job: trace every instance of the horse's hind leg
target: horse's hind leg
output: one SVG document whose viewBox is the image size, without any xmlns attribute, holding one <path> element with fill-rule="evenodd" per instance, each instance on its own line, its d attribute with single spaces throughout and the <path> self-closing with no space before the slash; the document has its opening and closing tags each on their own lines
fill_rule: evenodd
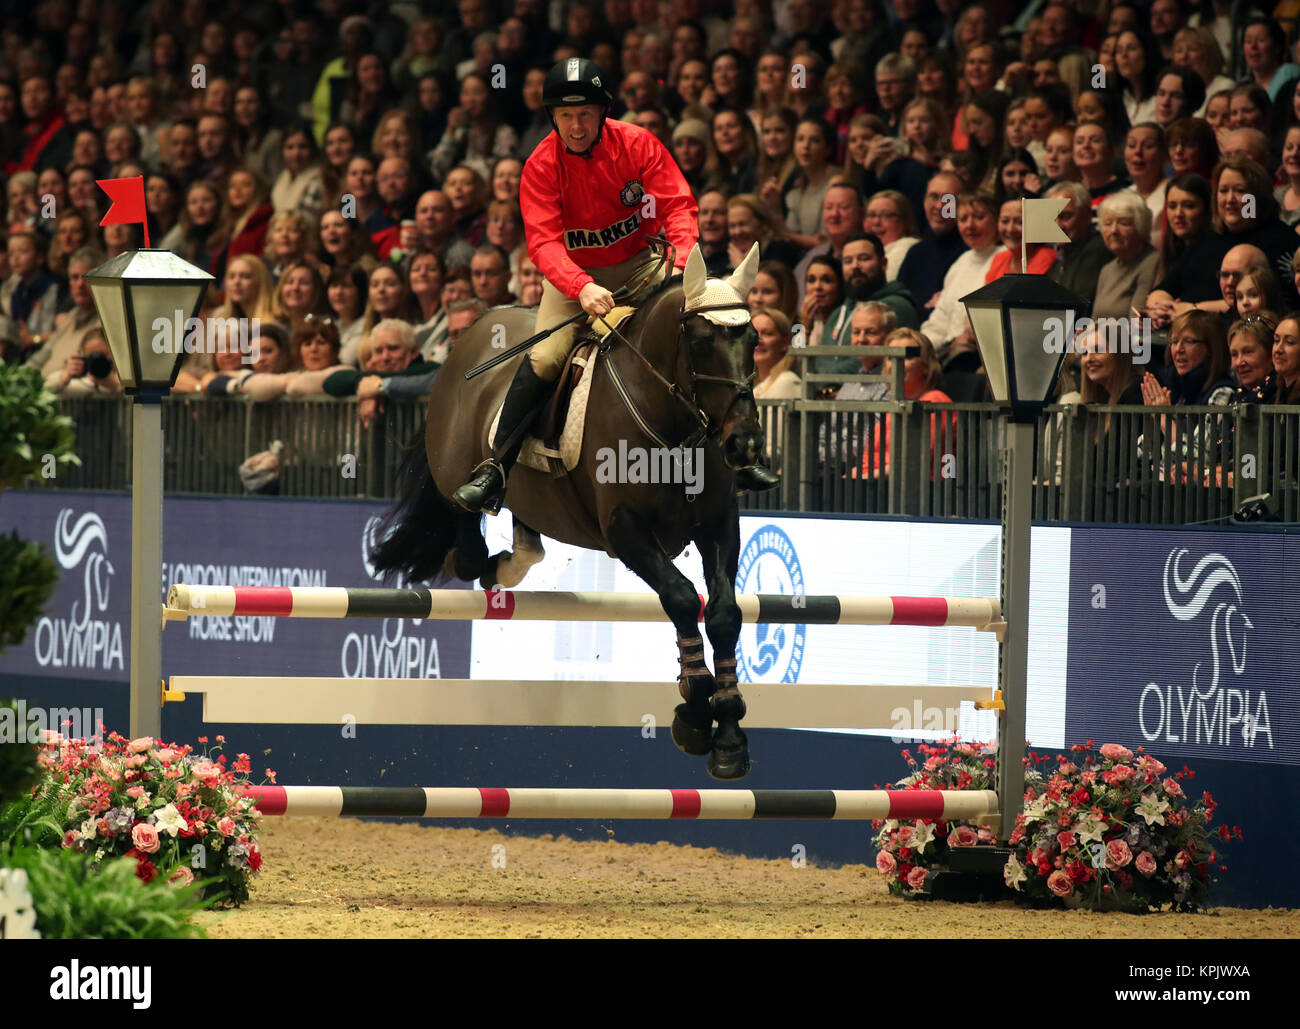
<svg viewBox="0 0 1300 1029">
<path fill-rule="evenodd" d="M 709 703 L 715 684 L 704 660 L 703 644 L 698 625 L 700 600 L 694 586 L 672 563 L 659 545 L 651 528 L 624 507 L 615 508 L 606 528 L 606 535 L 618 557 L 655 590 L 666 613 L 676 628 L 680 662 L 679 691 L 686 703 L 677 706 L 672 731 L 673 742 L 685 753 L 696 756 L 708 755 L 712 749 L 712 714 Z"/>
<path fill-rule="evenodd" d="M 462 581 L 472 582 L 483 574 L 488 562 L 487 545 L 482 533 L 482 515 L 457 512 L 456 546 L 447 554 L 444 564 L 444 571 Z"/>
<path fill-rule="evenodd" d="M 481 583 L 484 589 L 513 588 L 521 582 L 531 567 L 541 561 L 545 555 L 540 535 L 515 517 L 513 525 L 513 547 L 511 551 L 495 554 L 488 561 Z"/>
<path fill-rule="evenodd" d="M 734 589 L 739 550 L 739 532 L 738 513 L 734 511 L 714 534 L 701 534 L 697 536 L 710 596 L 704 612 L 705 625 L 713 650 L 717 689 L 710 700 L 713 717 L 718 721 L 707 771 L 715 778 L 725 780 L 744 778 L 750 767 L 747 737 L 738 725 L 747 710 L 738 686 L 736 651 L 742 620 Z"/>
</svg>

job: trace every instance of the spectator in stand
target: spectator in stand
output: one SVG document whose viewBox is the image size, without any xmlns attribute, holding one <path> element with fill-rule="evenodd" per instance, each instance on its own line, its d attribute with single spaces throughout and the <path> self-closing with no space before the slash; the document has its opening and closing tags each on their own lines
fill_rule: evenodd
<svg viewBox="0 0 1300 1029">
<path fill-rule="evenodd" d="M 765 261 L 760 264 L 746 301 L 752 313 L 760 308 L 774 308 L 782 311 L 793 324 L 799 305 L 798 289 L 795 278 L 787 267 L 779 261 Z"/>
<path fill-rule="evenodd" d="M 420 319 L 414 326 L 415 343 L 422 357 L 440 364 L 445 357 L 447 314 L 440 301 L 444 282 L 444 269 L 436 253 L 429 251 L 415 253 L 411 261 L 408 282 L 412 299 L 419 308 Z"/>
<path fill-rule="evenodd" d="M 179 119 L 172 124 L 165 133 L 166 146 L 163 158 L 163 167 L 176 181 L 186 186 L 201 176 L 202 172 L 197 143 L 197 124 L 191 119 Z"/>
<path fill-rule="evenodd" d="M 902 193 L 894 190 L 881 190 L 871 197 L 867 205 L 862 225 L 865 231 L 876 236 L 883 243 L 887 281 L 895 280 L 908 252 L 919 241 L 910 203 Z"/>
<path fill-rule="evenodd" d="M 1277 382 L 1272 363 L 1272 352 L 1276 329 L 1276 317 L 1271 313 L 1266 311 L 1234 322 L 1228 331 L 1229 357 L 1231 369 L 1237 383 L 1232 403 L 1259 403 L 1270 404 L 1276 401 Z"/>
<path fill-rule="evenodd" d="M 1155 95 L 1158 72 L 1163 63 L 1158 47 L 1148 33 L 1141 30 L 1126 30 L 1117 36 L 1115 52 L 1116 69 L 1122 85 L 1124 102 L 1130 125 L 1154 120 L 1156 100 Z"/>
<path fill-rule="evenodd" d="M 1216 135 L 1207 122 L 1197 119 L 1181 119 L 1170 124 L 1166 131 L 1170 164 L 1176 177 L 1194 174 L 1208 180 L 1219 158 L 1219 148 Z"/>
<path fill-rule="evenodd" d="M 1240 319 L 1245 319 L 1253 315 L 1281 309 L 1283 305 L 1280 281 L 1271 268 L 1257 268 L 1243 274 L 1235 290 L 1235 316 Z"/>
<path fill-rule="evenodd" d="M 960 179 L 950 173 L 940 172 L 932 177 L 928 184 L 923 207 L 929 231 L 905 256 L 897 278 L 909 291 L 924 318 L 931 314 L 941 292 L 944 278 L 952 264 L 968 248 L 957 226 L 956 197 L 962 191 Z"/>
<path fill-rule="evenodd" d="M 975 95 L 962 109 L 968 142 L 956 149 L 968 149 L 975 160 L 975 182 L 990 184 L 1003 146 L 1005 112 L 1008 105 L 1006 94 L 995 91 Z"/>
<path fill-rule="evenodd" d="M 321 261 L 328 266 L 345 268 L 359 264 L 368 270 L 376 263 L 372 250 L 372 245 L 369 235 L 358 221 L 344 217 L 338 210 L 326 210 L 321 217 L 319 231 Z"/>
<path fill-rule="evenodd" d="M 312 222 L 300 211 L 292 210 L 274 214 L 269 222 L 266 248 L 262 255 L 274 281 L 279 282 L 288 267 L 308 257 L 315 263 L 315 245 L 318 239 L 318 234 Z"/>
<path fill-rule="evenodd" d="M 410 296 L 407 284 L 397 269 L 390 265 L 380 264 L 370 274 L 367 305 L 363 320 L 363 333 L 361 345 L 355 357 L 358 362 L 375 325 L 387 319 L 396 319 L 414 323 L 419 320 L 419 311 Z M 344 353 L 342 357 L 345 363 L 352 364 L 353 355 Z"/>
<path fill-rule="evenodd" d="M 1111 258 L 1103 239 L 1095 229 L 1089 190 L 1081 183 L 1065 182 L 1052 187 L 1046 192 L 1049 198 L 1065 198 L 1067 202 L 1057 218 L 1057 223 L 1071 241 L 1059 246 L 1057 259 L 1048 273 L 1050 277 L 1077 295 L 1088 298 L 1095 295 L 1100 270 Z"/>
<path fill-rule="evenodd" d="M 213 251 L 212 270 L 214 275 L 223 276 L 227 264 L 231 259 L 242 254 L 261 254 L 264 249 L 270 221 L 274 211 L 267 198 L 264 186 L 253 173 L 243 169 L 237 169 L 230 175 L 226 189 L 226 202 L 219 240 Z"/>
<path fill-rule="evenodd" d="M 880 303 L 870 301 L 856 306 L 851 315 L 850 345 L 864 350 L 860 358 L 834 358 L 835 367 L 829 369 L 827 373 L 854 374 L 883 374 L 885 358 L 874 353 L 874 348 L 883 346 L 885 340 L 897 327 L 896 317 L 891 309 Z M 884 382 L 862 382 L 852 381 L 832 390 L 835 399 L 849 401 L 882 401 L 890 399 L 892 392 L 891 386 Z"/>
<path fill-rule="evenodd" d="M 103 262 L 103 253 L 84 246 L 68 257 L 67 268 L 70 297 L 73 305 L 71 309 L 55 316 L 54 329 L 48 334 L 31 333 L 20 328 L 20 339 L 25 348 L 23 362 L 46 377 L 62 369 L 70 355 L 78 351 L 81 343 L 88 333 L 99 329 L 98 317 L 92 301 L 89 285 L 85 280 L 85 274 Z"/>
<path fill-rule="evenodd" d="M 844 280 L 840 262 L 828 256 L 816 258 L 810 263 L 804 282 L 804 298 L 801 305 L 799 322 L 805 327 L 807 340 L 812 341 L 813 345 L 820 345 L 830 324 L 827 318 L 840 307 L 844 299 Z"/>
<path fill-rule="evenodd" d="M 1163 211 L 1169 181 L 1164 175 L 1164 169 L 1169 160 L 1164 132 L 1155 123 L 1140 123 L 1130 128 L 1126 141 L 1124 156 L 1125 165 L 1132 182 L 1130 191 L 1137 193 L 1147 206 L 1152 216 L 1151 227 L 1148 233 L 1151 243 L 1158 248 L 1162 237 Z"/>
<path fill-rule="evenodd" d="M 329 312 L 326 288 L 313 263 L 301 261 L 286 268 L 275 291 L 272 303 L 272 310 L 276 321 L 291 331 L 309 314 L 325 317 Z"/>
<path fill-rule="evenodd" d="M 479 316 L 487 307 L 476 298 L 469 297 L 455 300 L 447 304 L 448 320 L 447 353 L 452 351 L 461 335 Z"/>
<path fill-rule="evenodd" d="M 730 198 L 727 209 L 729 244 L 728 250 L 731 267 L 737 268 L 754 243 L 759 243 L 761 259 L 784 260 L 792 267 L 796 265 L 801 252 L 787 240 L 780 237 L 776 216 L 762 201 L 752 194 L 743 194 Z"/>
<path fill-rule="evenodd" d="M 717 171 L 718 163 L 717 156 L 713 149 L 712 136 L 707 123 L 695 118 L 684 118 L 673 131 L 671 152 L 693 194 L 698 195 L 711 182 Z"/>
<path fill-rule="evenodd" d="M 908 156 L 930 170 L 935 169 L 946 148 L 943 126 L 943 116 L 937 104 L 927 98 L 915 98 L 906 103 L 902 113 L 902 137 L 909 147 Z"/>
<path fill-rule="evenodd" d="M 94 223 L 80 210 L 74 207 L 63 207 L 63 213 L 55 220 L 53 242 L 49 245 L 47 264 L 52 275 L 61 281 L 67 277 L 67 260 L 70 255 L 88 244 L 91 240 Z"/>
<path fill-rule="evenodd" d="M 1246 157 L 1229 156 L 1222 159 L 1215 169 L 1211 185 L 1215 200 L 1214 227 L 1223 236 L 1223 250 L 1242 244 L 1254 245 L 1265 253 L 1271 265 L 1284 275 L 1289 271 L 1292 256 L 1296 251 L 1298 241 L 1295 233 L 1280 221 L 1271 177 L 1258 163 Z M 1300 306 L 1300 301 L 1289 291 L 1288 302 Z M 1246 197 L 1252 198 L 1254 202 L 1248 203 Z"/>
<path fill-rule="evenodd" d="M 1085 404 L 1110 405 L 1142 405 L 1141 376 L 1134 364 L 1132 353 L 1109 345 L 1099 331 L 1093 328 L 1077 337 L 1075 347 L 1081 355 L 1080 401 Z M 1108 428 L 1109 415 L 1102 424 L 1102 433 Z"/>
<path fill-rule="evenodd" d="M 497 247 L 507 255 L 510 275 L 507 290 L 512 296 L 518 293 L 517 275 L 518 262 L 522 253 L 526 252 L 524 225 L 517 201 L 504 201 L 492 200 L 488 206 L 488 219 L 486 233 L 487 244 Z"/>
<path fill-rule="evenodd" d="M 485 179 L 490 175 L 489 165 L 494 158 L 517 155 L 519 142 L 515 131 L 499 114 L 489 80 L 481 74 L 474 72 L 464 77 L 461 83 L 459 105 L 449 113 L 447 130 L 438 145 L 428 156 L 429 167 L 437 180 L 445 180 L 455 166 L 468 166 Z"/>
<path fill-rule="evenodd" d="M 1223 51 L 1208 28 L 1188 26 L 1181 29 L 1175 34 L 1172 55 L 1173 64 L 1196 72 L 1204 87 L 1204 98 L 1201 104 L 1190 113 L 1196 117 L 1202 118 L 1209 98 L 1233 87 L 1233 80 L 1222 74 L 1224 63 Z"/>
<path fill-rule="evenodd" d="M 415 199 L 412 169 L 405 159 L 389 157 L 379 163 L 376 178 L 376 188 L 381 204 L 366 222 L 367 227 L 376 243 L 379 256 L 384 259 L 399 240 L 396 230 L 402 222 L 414 215 Z"/>
<path fill-rule="evenodd" d="M 269 113 L 259 90 L 254 86 L 246 84 L 236 88 L 232 113 L 240 151 L 244 156 L 244 165 L 254 171 L 264 181 L 276 183 L 284 164 L 282 153 L 283 131 L 271 127 Z M 308 128 L 312 150 L 315 151 L 315 139 Z"/>
<path fill-rule="evenodd" d="M 510 271 L 508 255 L 501 248 L 490 243 L 486 243 L 476 249 L 470 265 L 471 279 L 475 295 L 487 305 L 491 307 L 509 304 L 515 299 L 508 289 Z"/>
<path fill-rule="evenodd" d="M 926 182 L 930 173 L 922 162 L 908 155 L 911 144 L 887 134 L 880 119 L 874 115 L 864 115 L 856 119 L 851 129 L 851 143 L 854 159 L 866 149 L 861 161 L 861 176 L 857 180 L 862 196 L 870 198 L 882 190 L 894 190 L 903 194 L 914 211 L 922 204 Z"/>
<path fill-rule="evenodd" d="M 732 269 L 728 251 L 727 208 L 727 195 L 718 189 L 709 189 L 699 196 L 698 207 L 699 245 L 710 277 L 725 277 Z"/>
<path fill-rule="evenodd" d="M 1073 142 L 1076 128 L 1072 125 L 1062 125 L 1050 131 L 1044 148 L 1043 171 L 1046 179 L 1045 186 L 1050 188 L 1063 182 L 1078 182 L 1080 175 L 1073 162 Z"/>
<path fill-rule="evenodd" d="M 1282 154 L 1282 165 L 1283 181 L 1274 191 L 1279 209 L 1279 216 L 1284 224 L 1294 227 L 1300 222 L 1300 124 L 1293 124 L 1286 132 Z"/>
<path fill-rule="evenodd" d="M 187 190 L 185 206 L 179 218 L 180 238 L 177 254 L 200 268 L 210 270 L 217 250 L 221 243 L 220 225 L 223 219 L 221 196 L 215 186 L 206 180 L 200 179 L 192 183 Z"/>
<path fill-rule="evenodd" d="M 1162 127 L 1167 127 L 1176 120 L 1194 116 L 1204 102 L 1204 86 L 1198 74 L 1193 69 L 1170 66 L 1164 69 L 1158 77 L 1155 95 L 1155 108 L 1153 120 Z"/>
<path fill-rule="evenodd" d="M 492 166 L 490 178 L 491 190 L 491 199 L 497 201 L 519 203 L 519 192 L 523 166 L 523 162 L 518 157 L 503 157 L 497 159 Z"/>
<path fill-rule="evenodd" d="M 525 251 L 521 254 L 518 273 L 520 287 L 519 300 L 521 306 L 532 307 L 538 307 L 542 296 L 544 276 Z"/>
<path fill-rule="evenodd" d="M 752 313 L 751 320 L 757 339 L 753 349 L 753 358 L 755 373 L 754 395 L 757 399 L 800 399 L 802 384 L 794 368 L 794 359 L 790 352 L 791 338 L 791 324 L 784 312 L 774 308 L 763 307 Z"/>
<path fill-rule="evenodd" d="M 60 281 L 46 269 L 43 245 L 36 234 L 24 231 L 10 234 L 7 245 L 8 261 L 11 273 L 0 288 L 0 310 L 17 324 L 22 332 L 33 341 L 50 335 L 54 329 L 60 289 Z"/>
<path fill-rule="evenodd" d="M 829 255 L 837 259 L 842 257 L 844 242 L 851 237 L 862 233 L 864 214 L 861 199 L 856 189 L 848 183 L 834 183 L 826 192 L 823 202 L 821 229 L 826 240 L 807 251 L 794 269 L 795 282 L 803 282 L 809 264 L 815 257 Z"/>
<path fill-rule="evenodd" d="M 122 386 L 113 364 L 111 351 L 101 331 L 96 330 L 82 337 L 76 352 L 69 356 L 63 370 L 47 376 L 45 383 L 46 389 L 62 396 L 78 396 L 122 393 Z"/>
<path fill-rule="evenodd" d="M 1096 123 L 1083 123 L 1076 127 L 1073 149 L 1073 162 L 1090 197 L 1090 207 L 1095 209 L 1105 196 L 1123 189 L 1128 183 L 1115 174 L 1113 166 L 1114 155 L 1104 127 Z"/>
<path fill-rule="evenodd" d="M 258 402 L 265 402 L 286 395 L 318 395 L 324 392 L 323 385 L 328 376 L 345 368 L 339 361 L 340 340 L 337 327 L 332 320 L 313 317 L 303 322 L 290 336 L 291 370 L 280 374 L 249 371 L 241 373 L 231 383 L 208 385 L 209 392 L 239 392 Z"/>
<path fill-rule="evenodd" d="M 1165 364 L 1154 373 L 1149 371 L 1143 376 L 1142 387 L 1143 404 L 1149 406 L 1229 404 L 1233 396 L 1234 387 L 1229 376 L 1229 356 L 1223 321 L 1210 311 L 1192 310 L 1176 317 L 1171 328 Z"/>
<path fill-rule="evenodd" d="M 27 123 L 22 130 L 23 152 L 6 154 L 6 171 L 10 174 L 16 171 L 36 171 L 47 166 L 66 167 L 71 157 L 72 139 L 66 128 L 64 115 L 58 108 L 50 81 L 41 73 L 22 79 L 20 91 L 20 104 Z"/>
<path fill-rule="evenodd" d="M 328 126 L 325 133 L 320 165 L 322 177 L 322 202 L 324 207 L 339 208 L 341 194 L 347 191 L 347 177 L 349 162 L 359 152 L 355 136 L 350 126 L 342 123 L 335 123 Z"/>
<path fill-rule="evenodd" d="M 931 341 L 923 334 L 913 329 L 893 330 L 884 340 L 884 347 L 906 347 L 903 378 L 905 398 L 910 401 L 945 404 L 953 401 L 941 388 L 944 372 Z M 889 419 L 882 419 L 872 428 L 870 444 L 864 453 L 861 471 L 864 477 L 887 475 L 890 468 Z M 936 451 L 942 454 L 949 453 L 955 445 L 955 415 L 942 416 L 933 412 L 930 417 L 931 479 L 935 478 L 934 459 Z M 891 375 L 896 358 L 884 358 L 884 372 Z"/>
<path fill-rule="evenodd" d="M 853 307 L 868 302 L 878 302 L 894 312 L 896 324 L 914 328 L 919 320 L 916 308 L 910 295 L 901 283 L 887 281 L 887 264 L 883 244 L 871 233 L 861 233 L 846 242 L 842 262 L 844 280 L 842 304 L 827 316 L 825 332 L 821 338 L 822 345 L 846 345 Z M 819 365 L 819 370 L 843 370 L 843 361 L 836 364 Z"/>
<path fill-rule="evenodd" d="M 1152 222 L 1151 210 L 1135 193 L 1126 191 L 1106 197 L 1099 208 L 1101 232 L 1106 247 L 1113 257 L 1100 271 L 1091 313 L 1094 318 L 1128 319 L 1133 311 L 1144 308 L 1154 283 L 1160 255 L 1149 241 Z"/>
<path fill-rule="evenodd" d="M 320 159 L 311 130 L 305 126 L 288 129 L 284 134 L 280 150 L 282 168 L 272 190 L 271 199 L 275 211 L 280 212 L 295 210 L 316 219 L 320 216 L 324 202 L 324 182 Z"/>
<path fill-rule="evenodd" d="M 1055 249 L 1049 244 L 1036 243 L 1027 245 L 1029 265 L 1027 270 L 1022 265 L 1021 245 L 1023 235 L 1022 228 L 1022 197 L 1017 195 L 1003 200 L 999 208 L 998 223 L 998 237 L 1004 248 L 995 255 L 985 276 L 986 283 L 990 283 L 1006 274 L 1044 274 L 1050 269 L 1056 258 Z"/>
<path fill-rule="evenodd" d="M 212 181 L 218 183 L 225 181 L 239 166 L 238 158 L 234 151 L 229 119 L 224 115 L 211 112 L 202 115 L 197 121 L 197 151 L 202 175 Z M 110 151 L 106 140 L 106 153 Z"/>
<path fill-rule="evenodd" d="M 968 249 L 955 260 L 945 277 L 943 288 L 930 316 L 921 327 L 921 332 L 932 340 L 939 340 L 938 351 L 945 371 L 974 371 L 979 365 L 978 352 L 960 299 L 984 285 L 987 273 L 998 250 L 997 225 L 998 206 L 993 195 L 983 191 L 962 193 L 956 202 L 958 229 Z"/>
<path fill-rule="evenodd" d="M 887 135 L 901 137 L 903 110 L 915 93 L 916 75 L 914 66 L 908 58 L 897 53 L 889 53 L 875 65 L 875 89 L 880 114 L 885 122 Z M 832 76 L 828 74 L 827 91 L 832 103 L 831 114 L 835 112 L 832 88 Z M 861 105 L 861 110 L 866 111 L 865 105 Z"/>
<path fill-rule="evenodd" d="M 835 175 L 836 170 L 832 162 L 836 145 L 835 133 L 827 123 L 819 119 L 804 119 L 798 125 L 795 138 L 794 151 L 800 171 L 794 185 L 784 197 L 786 208 L 784 216 L 785 237 L 797 246 L 806 248 L 823 241 L 818 238 L 822 203 Z"/>
<path fill-rule="evenodd" d="M 545 78 L 549 68 L 544 65 L 533 65 L 525 74 L 522 91 L 522 104 L 529 117 L 520 134 L 517 152 L 524 159 L 533 152 L 539 142 L 552 131 L 552 124 L 542 102 L 542 94 Z"/>
<path fill-rule="evenodd" d="M 416 231 L 416 248 L 437 251 L 446 269 L 468 267 L 474 250 L 468 242 L 457 235 L 454 209 L 445 192 L 438 190 L 432 190 L 423 194 L 417 202 L 415 211 Z"/>
<path fill-rule="evenodd" d="M 230 318 L 246 317 L 269 323 L 278 320 L 274 305 L 275 288 L 265 265 L 259 258 L 250 254 L 242 254 L 232 259 L 222 281 L 225 302 L 214 312 L 213 317 Z"/>
<path fill-rule="evenodd" d="M 757 187 L 757 168 L 758 140 L 752 123 L 741 111 L 723 108 L 714 114 L 712 122 L 712 137 L 718 160 L 717 170 L 710 180 L 710 184 L 730 194 L 753 193 Z"/>
<path fill-rule="evenodd" d="M 472 246 L 476 246 L 485 241 L 487 186 L 482 176 L 472 168 L 462 165 L 455 168 L 448 174 L 442 189 L 451 203 L 456 232 Z"/>
<path fill-rule="evenodd" d="M 361 55 L 356 62 L 354 76 L 348 96 L 339 109 L 338 119 L 354 125 L 361 140 L 370 140 L 384 112 L 395 106 L 398 98 L 389 80 L 386 64 L 381 54 L 372 51 Z"/>
<path fill-rule="evenodd" d="M 1300 404 L 1300 318 L 1293 314 L 1285 317 L 1278 323 L 1274 336 L 1272 355 L 1273 366 L 1276 376 L 1276 402 L 1282 404 Z"/>
<path fill-rule="evenodd" d="M 1286 87 L 1300 76 L 1300 65 L 1288 61 L 1286 35 L 1277 21 L 1272 18 L 1260 16 L 1251 18 L 1246 22 L 1242 40 L 1244 60 L 1250 77 L 1247 81 L 1265 90 L 1269 101 L 1273 102 L 1286 93 Z"/>
<path fill-rule="evenodd" d="M 326 288 L 328 302 L 334 323 L 338 328 L 341 349 L 351 354 L 358 352 L 364 332 L 364 310 L 368 287 L 368 271 L 359 265 L 340 265 L 333 268 L 329 273 Z"/>
</svg>

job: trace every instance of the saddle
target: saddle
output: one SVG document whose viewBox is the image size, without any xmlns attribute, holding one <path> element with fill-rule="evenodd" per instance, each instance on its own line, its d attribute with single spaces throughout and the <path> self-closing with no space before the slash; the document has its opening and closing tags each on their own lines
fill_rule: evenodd
<svg viewBox="0 0 1300 1029">
<path fill-rule="evenodd" d="M 596 326 L 587 327 L 580 331 L 553 390 L 524 440 L 518 458 L 518 462 L 558 477 L 577 466 L 581 453 L 588 397 L 600 346 L 609 334 L 606 324 L 618 329 L 636 310 L 631 307 L 617 307 Z M 487 432 L 489 444 L 495 437 L 501 411 L 499 407 Z"/>
</svg>

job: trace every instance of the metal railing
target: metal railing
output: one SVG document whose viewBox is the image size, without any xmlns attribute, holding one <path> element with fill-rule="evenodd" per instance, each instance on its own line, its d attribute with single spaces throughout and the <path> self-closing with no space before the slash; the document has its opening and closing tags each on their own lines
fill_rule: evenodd
<svg viewBox="0 0 1300 1029">
<path fill-rule="evenodd" d="M 1283 406 L 1187 407 L 1164 408 L 1066 405 L 1047 408 L 1038 424 L 1033 497 L 1036 520 L 1178 525 L 1227 519 L 1251 496 L 1270 493 L 1282 520 L 1300 521 L 1300 408 Z M 745 510 L 880 514 L 997 520 L 1000 510 L 1004 425 L 996 405 L 986 403 L 932 404 L 886 401 L 779 400 L 758 402 L 773 469 L 782 477 L 779 489 L 741 498 Z M 278 490 L 280 496 L 385 499 L 395 496 L 399 468 L 410 442 L 422 446 L 426 401 L 389 402 L 371 429 L 360 426 L 355 403 L 324 397 L 288 397 L 262 405 L 247 400 L 178 396 L 164 401 L 165 485 L 172 493 L 245 494 L 238 466 L 279 439 L 286 446 Z M 129 489 L 131 428 L 129 402 L 123 398 L 86 397 L 63 401 L 77 428 L 82 467 L 60 469 L 54 488 L 89 490 Z"/>
</svg>

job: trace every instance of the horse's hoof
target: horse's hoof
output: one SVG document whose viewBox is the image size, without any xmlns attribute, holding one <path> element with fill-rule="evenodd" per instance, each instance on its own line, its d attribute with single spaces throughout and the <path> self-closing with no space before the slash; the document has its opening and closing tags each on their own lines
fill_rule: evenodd
<svg viewBox="0 0 1300 1029">
<path fill-rule="evenodd" d="M 712 778 L 723 781 L 732 781 L 744 778 L 750 770 L 749 751 L 745 734 L 737 729 L 739 740 L 735 745 L 714 745 L 707 766 L 708 773 Z"/>
<path fill-rule="evenodd" d="M 712 720 L 708 719 L 702 722 L 695 716 L 690 706 L 686 704 L 677 705 L 671 731 L 673 742 L 682 753 L 692 756 L 702 756 L 712 751 Z"/>
</svg>

